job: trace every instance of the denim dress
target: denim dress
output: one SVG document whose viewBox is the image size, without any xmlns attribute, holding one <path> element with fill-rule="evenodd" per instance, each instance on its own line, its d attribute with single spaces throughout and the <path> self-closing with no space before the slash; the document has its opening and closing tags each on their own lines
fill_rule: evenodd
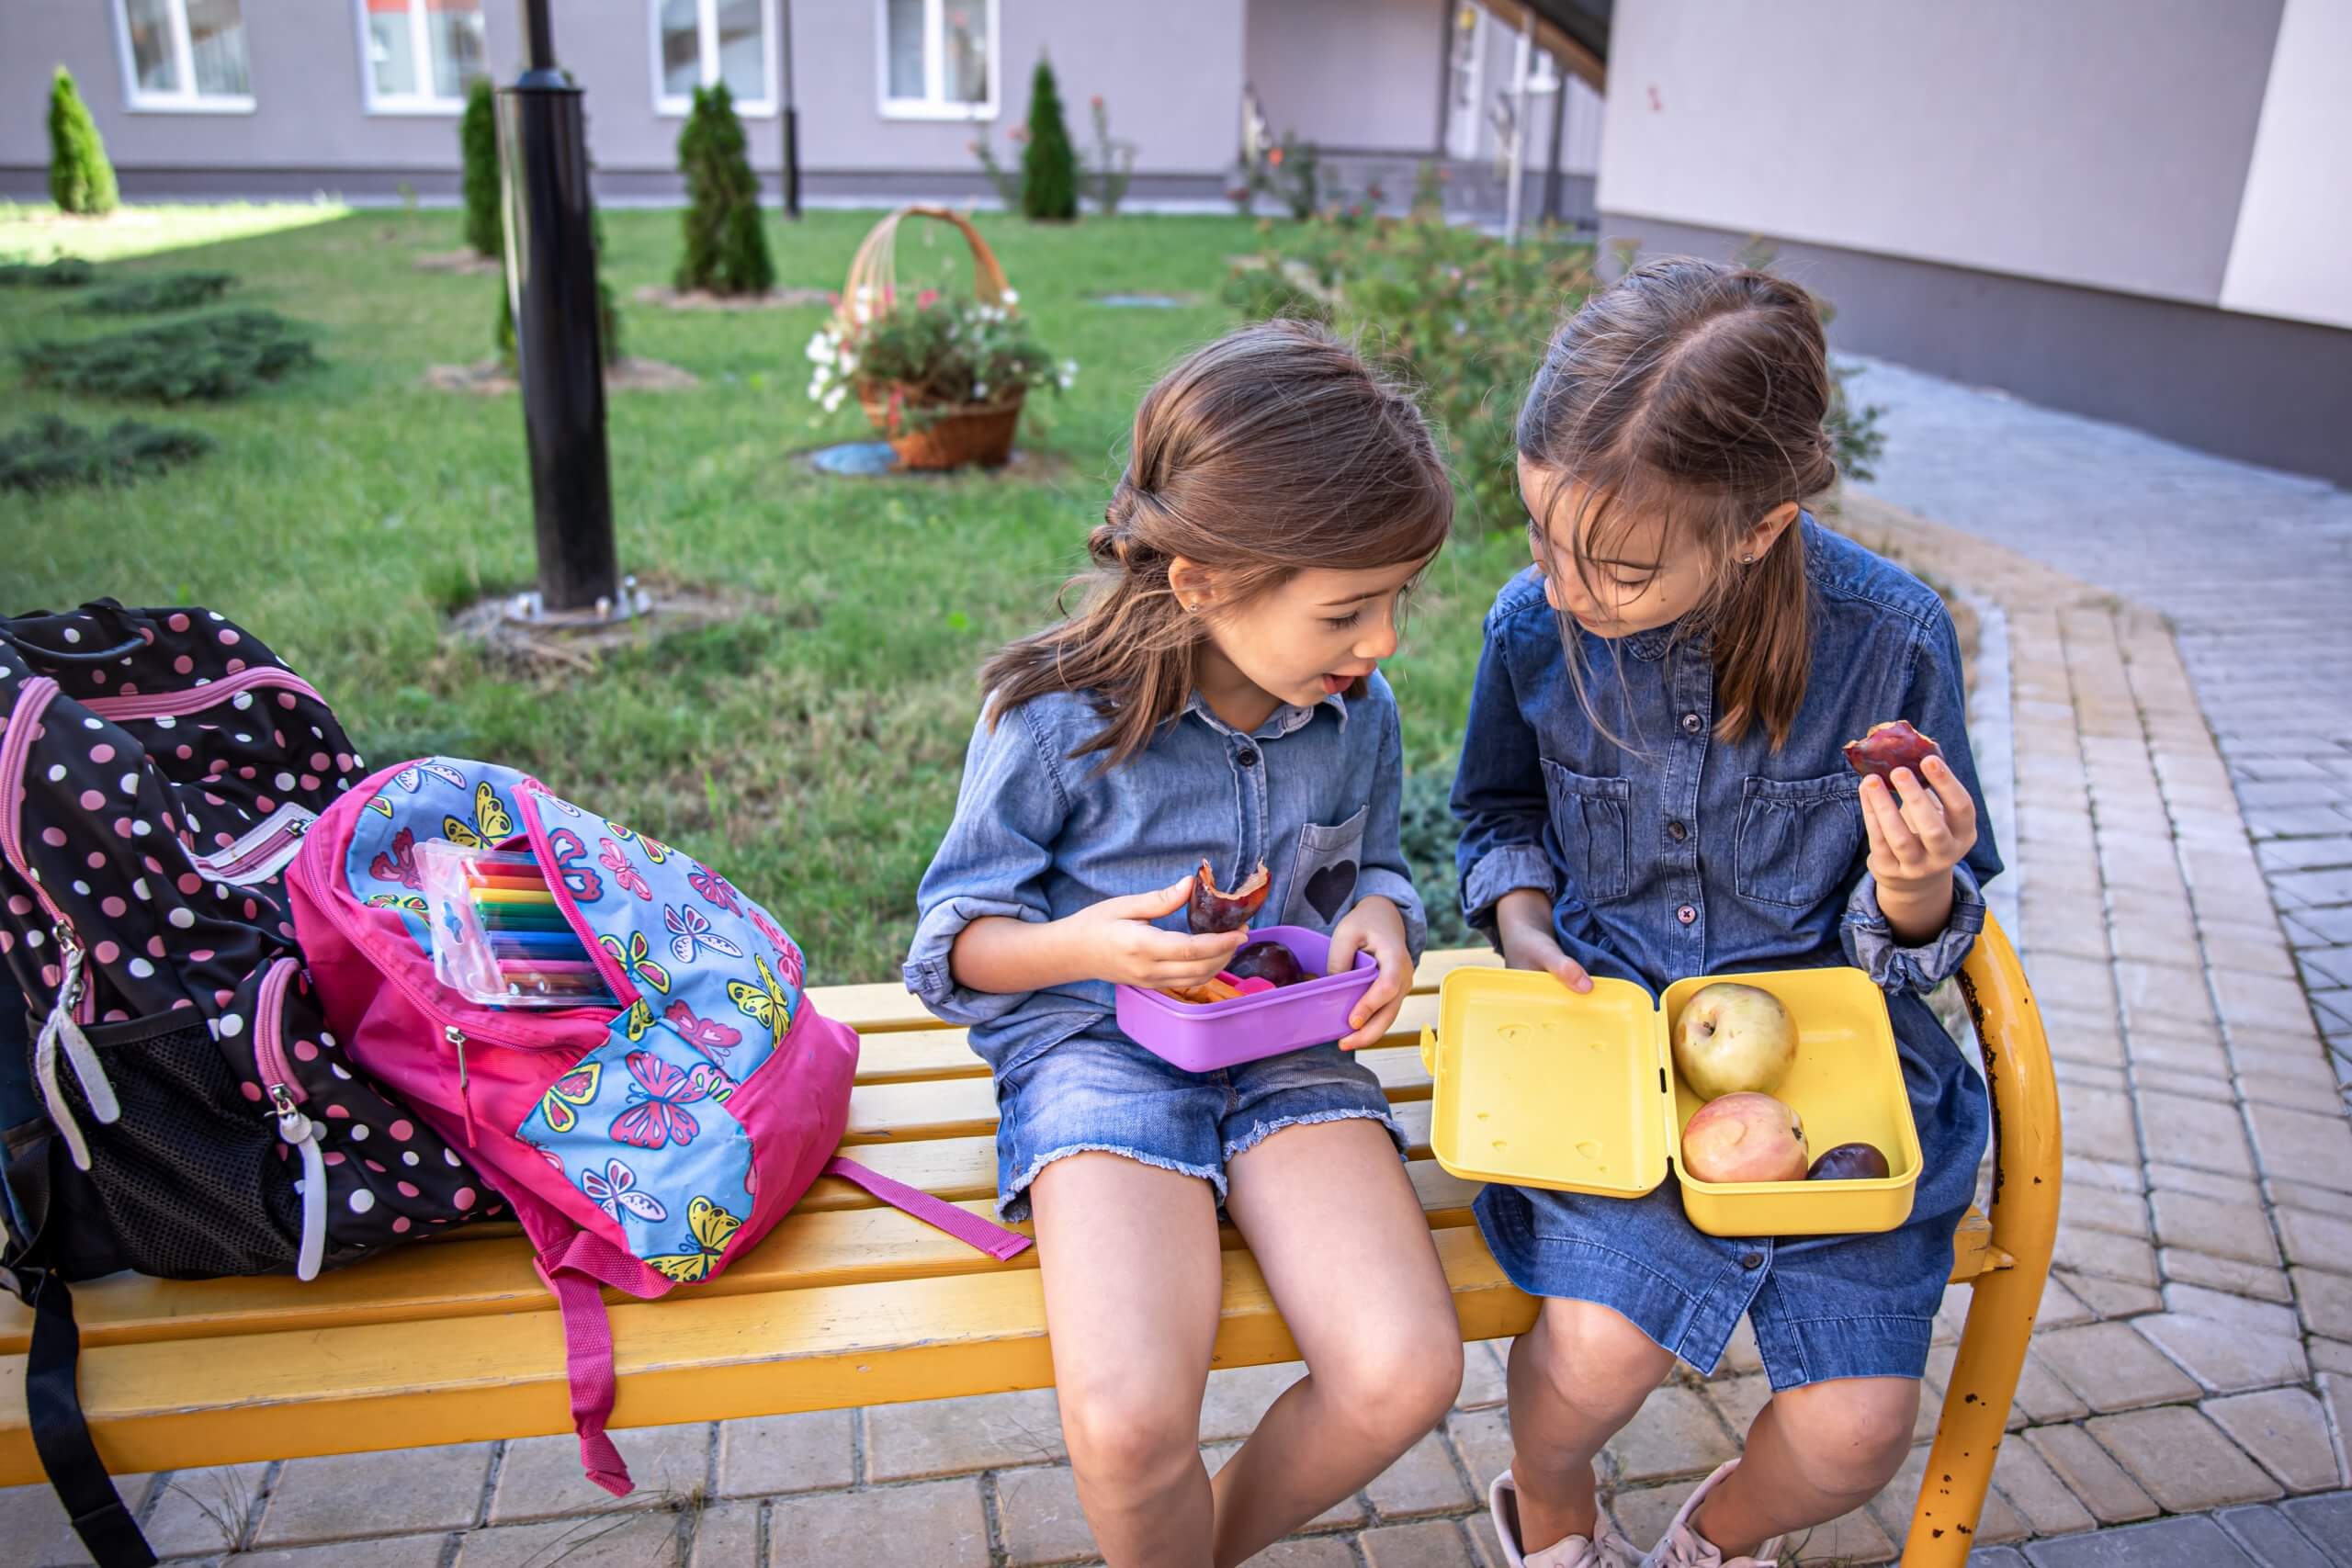
<svg viewBox="0 0 2352 1568">
<path fill-rule="evenodd" d="M 1710 644 L 1668 627 L 1606 641 L 1578 628 L 1595 723 L 1578 696 L 1555 616 L 1532 570 L 1507 585 L 1489 613 L 1452 808 L 1464 828 L 1456 859 L 1464 915 L 1493 937 L 1496 900 L 1515 888 L 1544 892 L 1561 947 L 1594 976 L 1631 979 L 1657 993 L 1677 978 L 1717 973 L 1852 964 L 1884 988 L 1924 1156 L 1909 1220 L 1893 1232 L 1834 1236 L 1724 1238 L 1702 1235 L 1686 1220 L 1675 1181 L 1632 1201 L 1490 1185 L 1475 1208 L 1495 1258 L 1523 1291 L 1606 1304 L 1698 1369 L 1712 1371 L 1745 1312 L 1774 1389 L 1850 1376 L 1919 1376 L 1989 1127 L 1980 1073 L 1920 998 L 1961 965 L 1984 921 L 1981 885 L 1999 871 L 1966 738 L 1962 664 L 1955 630 L 1940 600 L 1916 578 L 1805 517 L 1799 523 L 1810 594 L 1811 673 L 1791 738 L 1777 752 L 1758 726 L 1735 743 L 1715 737 L 1716 700 Z M 1842 760 L 1842 742 L 1896 717 L 1932 736 L 1978 805 L 1979 839 L 1955 874 L 1954 908 L 1946 930 L 1922 947 L 1904 946 L 1879 910 L 1855 774 Z"/>
<path fill-rule="evenodd" d="M 1297 1123 L 1359 1118 L 1380 1121 L 1402 1154 L 1406 1145 L 1374 1073 L 1329 1043 L 1200 1075 L 1180 1070 L 1126 1038 L 1116 1025 L 1113 986 L 1090 979 L 1015 995 L 978 992 L 956 982 L 949 953 L 964 928 L 985 916 L 1049 922 L 1109 898 L 1163 889 L 1209 862 L 1220 886 L 1233 887 L 1263 862 L 1272 883 L 1256 924 L 1330 929 L 1365 896 L 1386 897 L 1402 911 L 1413 955 L 1422 952 L 1426 921 L 1398 841 L 1403 766 L 1396 708 L 1387 682 L 1375 672 L 1354 696 L 1330 695 L 1310 707 L 1284 705 L 1248 734 L 1223 723 L 1197 695 L 1136 755 L 1105 771 L 1098 754 L 1074 755 L 1103 724 L 1084 693 L 1041 695 L 974 729 L 953 822 L 919 888 L 919 924 L 903 973 L 908 988 L 944 1021 L 968 1026 L 970 1045 L 992 1068 L 999 1104 L 1000 1213 L 1025 1218 L 1028 1187 L 1046 1163 L 1078 1152 L 1106 1151 L 1203 1179 L 1225 1198 L 1225 1164 L 1274 1132 Z M 1155 922 L 1173 931 L 1188 929 L 1182 909 Z"/>
</svg>

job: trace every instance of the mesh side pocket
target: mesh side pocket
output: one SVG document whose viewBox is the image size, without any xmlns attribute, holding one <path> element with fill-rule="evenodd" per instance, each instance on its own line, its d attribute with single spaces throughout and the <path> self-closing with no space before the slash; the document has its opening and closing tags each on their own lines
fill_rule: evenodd
<svg viewBox="0 0 2352 1568">
<path fill-rule="evenodd" d="M 106 1228 L 124 1266 L 164 1279 L 267 1273 L 292 1268 L 300 1232 L 300 1196 L 266 1109 L 249 1100 L 201 1016 L 182 1011 L 88 1032 L 120 1104 L 121 1117 L 110 1126 L 95 1122 L 71 1070 L 61 1072 L 61 1082 L 90 1147 L 92 1164 L 83 1180 L 98 1200 L 96 1213 L 77 1203 L 69 1216 L 51 1213 L 49 1223 Z M 64 1160 L 62 1147 L 52 1147 L 51 1158 Z"/>
</svg>

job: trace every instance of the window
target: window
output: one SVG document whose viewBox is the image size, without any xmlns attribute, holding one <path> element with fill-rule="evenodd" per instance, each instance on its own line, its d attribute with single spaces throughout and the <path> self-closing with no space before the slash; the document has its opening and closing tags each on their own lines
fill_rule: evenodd
<svg viewBox="0 0 2352 1568">
<path fill-rule="evenodd" d="M 769 117 L 776 112 L 777 40 L 770 0 L 649 0 L 652 25 L 656 109 L 661 114 L 681 116 L 690 112 L 694 90 L 724 82 L 740 113 Z"/>
<path fill-rule="evenodd" d="M 136 111 L 249 112 L 253 109 L 241 0 L 119 0 L 117 8 L 128 107 Z"/>
<path fill-rule="evenodd" d="M 998 105 L 998 0 L 877 0 L 881 108 L 887 117 L 913 118 L 975 119 L 994 118 Z"/>
<path fill-rule="evenodd" d="M 486 35 L 481 0 L 358 0 L 359 35 L 367 103 L 370 112 L 449 114 L 462 112 L 466 90 L 473 79 L 487 74 Z"/>
</svg>

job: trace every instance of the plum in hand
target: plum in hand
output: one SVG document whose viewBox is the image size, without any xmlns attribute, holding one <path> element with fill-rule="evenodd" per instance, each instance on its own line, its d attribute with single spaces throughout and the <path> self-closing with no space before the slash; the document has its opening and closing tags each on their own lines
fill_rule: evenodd
<svg viewBox="0 0 2352 1568">
<path fill-rule="evenodd" d="M 1897 720 L 1873 725 L 1860 739 L 1848 741 L 1842 749 L 1848 763 L 1859 773 L 1892 784 L 1892 775 L 1897 769 L 1907 768 L 1922 779 L 1921 765 L 1928 758 L 1943 756 L 1937 741 L 1917 730 L 1907 720 Z"/>
<path fill-rule="evenodd" d="M 1187 919 L 1193 934 L 1218 934 L 1242 930 L 1265 901 L 1270 886 L 1270 874 L 1263 862 L 1235 889 L 1229 892 L 1217 888 L 1212 865 L 1205 858 L 1199 865 L 1188 900 Z"/>
</svg>

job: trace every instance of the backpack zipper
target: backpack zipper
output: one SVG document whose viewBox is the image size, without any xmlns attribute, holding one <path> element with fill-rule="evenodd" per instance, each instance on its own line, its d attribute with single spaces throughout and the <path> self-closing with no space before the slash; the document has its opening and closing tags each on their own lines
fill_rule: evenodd
<svg viewBox="0 0 2352 1568">
<path fill-rule="evenodd" d="M 470 1100 L 465 1050 L 468 1038 L 464 1031 L 454 1025 L 444 1025 L 444 1037 L 455 1051 L 464 1135 L 469 1147 L 474 1146 L 476 1142 L 475 1123 Z"/>
<path fill-rule="evenodd" d="M 205 710 L 246 691 L 266 686 L 281 687 L 324 702 L 313 687 L 287 669 L 263 666 L 173 692 L 86 699 L 84 705 L 95 715 L 111 721 L 186 716 Z"/>
<path fill-rule="evenodd" d="M 241 838 L 211 856 L 190 856 L 195 869 L 215 880 L 243 886 L 276 874 L 299 851 L 300 841 L 315 819 L 315 814 L 288 803 Z"/>
<path fill-rule="evenodd" d="M 297 1263 L 297 1278 L 306 1281 L 315 1278 L 322 1265 L 325 1242 L 328 1186 L 316 1123 L 300 1109 L 308 1097 L 294 1074 L 283 1043 L 283 1014 L 286 993 L 300 966 L 291 956 L 275 960 L 264 978 L 257 999 L 254 1032 L 254 1060 L 267 1094 L 280 1140 L 295 1150 L 301 1161 L 302 1228 Z"/>
</svg>

